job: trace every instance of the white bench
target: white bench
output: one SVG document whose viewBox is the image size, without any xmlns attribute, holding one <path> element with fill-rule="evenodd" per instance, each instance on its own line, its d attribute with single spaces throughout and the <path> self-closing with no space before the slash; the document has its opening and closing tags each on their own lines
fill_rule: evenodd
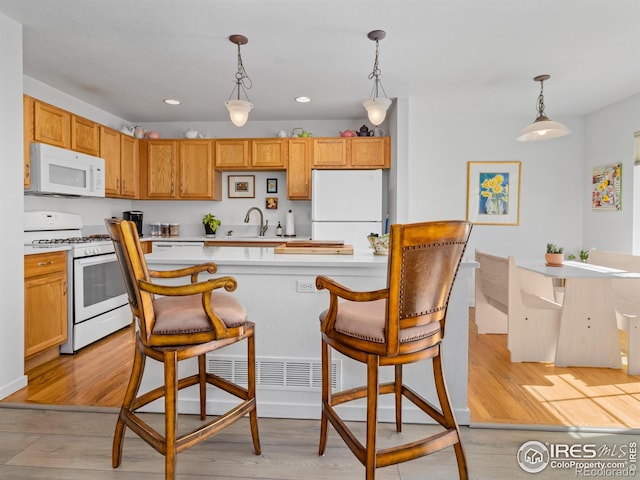
<svg viewBox="0 0 640 480">
<path fill-rule="evenodd" d="M 562 308 L 560 304 L 553 301 L 554 293 L 552 280 L 536 273 L 517 268 L 514 257 L 501 257 L 477 251 L 475 257 L 480 267 L 476 270 L 475 319 L 478 326 L 478 333 L 506 333 L 508 337 L 508 347 L 512 362 L 554 362 Z"/>
<path fill-rule="evenodd" d="M 614 303 L 616 311 L 616 317 L 618 328 L 627 332 L 627 338 L 628 374 L 635 375 L 640 375 L 640 279 L 623 279 L 619 280 L 612 280 L 612 287 L 614 295 Z M 591 250 L 589 254 L 588 263 L 631 272 L 640 273 L 640 256 L 595 250 Z"/>
</svg>

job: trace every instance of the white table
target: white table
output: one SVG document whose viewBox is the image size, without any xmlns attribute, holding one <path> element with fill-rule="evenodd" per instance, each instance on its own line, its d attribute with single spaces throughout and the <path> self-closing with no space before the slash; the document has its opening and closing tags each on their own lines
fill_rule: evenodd
<svg viewBox="0 0 640 480">
<path fill-rule="evenodd" d="M 622 281 L 626 278 L 640 278 L 640 274 L 579 262 L 565 261 L 563 267 L 547 267 L 543 260 L 516 260 L 517 266 L 553 278 L 564 279 L 564 300 L 555 359 L 555 366 L 578 366 L 622 368 L 620 349 L 611 281 Z"/>
</svg>

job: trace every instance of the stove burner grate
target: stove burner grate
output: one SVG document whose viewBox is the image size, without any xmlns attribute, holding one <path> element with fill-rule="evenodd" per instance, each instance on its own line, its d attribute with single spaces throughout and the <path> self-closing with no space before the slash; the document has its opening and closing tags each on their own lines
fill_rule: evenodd
<svg viewBox="0 0 640 480">
<path fill-rule="evenodd" d="M 79 237 L 61 238 L 47 239 L 38 239 L 32 241 L 32 245 L 41 245 L 72 244 L 91 243 L 89 242 L 110 240 L 109 234 L 98 234 L 96 235 L 85 236 Z"/>
</svg>

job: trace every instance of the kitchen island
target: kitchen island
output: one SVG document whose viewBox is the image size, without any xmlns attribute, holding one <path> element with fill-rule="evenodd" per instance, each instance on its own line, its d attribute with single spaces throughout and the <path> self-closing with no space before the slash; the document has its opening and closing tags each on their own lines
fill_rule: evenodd
<svg viewBox="0 0 640 480">
<path fill-rule="evenodd" d="M 232 275 L 238 280 L 238 288 L 234 293 L 247 310 L 250 318 L 256 325 L 257 385 L 258 415 L 268 417 L 316 419 L 320 414 L 321 363 L 319 314 L 328 307 L 329 292 L 315 290 L 316 275 L 326 275 L 354 290 L 372 290 L 386 287 L 388 257 L 373 255 L 371 250 L 356 250 L 353 255 L 276 254 L 273 248 L 247 247 L 215 247 L 188 246 L 180 248 L 166 249 L 146 255 L 148 265 L 151 270 L 168 270 L 212 261 L 218 265 L 218 275 Z M 468 425 L 470 417 L 467 401 L 468 314 L 470 281 L 476 262 L 463 262 L 451 295 L 443 353 L 445 369 L 452 401 L 459 423 Z M 231 379 L 241 379 L 246 375 L 245 344 L 231 346 L 208 356 L 207 370 Z M 364 383 L 366 376 L 364 367 L 343 357 L 336 352 L 333 356 L 335 374 L 333 384 L 348 388 Z M 437 404 L 433 385 L 431 366 L 428 361 L 405 367 L 407 383 Z M 179 412 L 195 414 L 198 410 L 198 393 L 194 387 L 182 391 L 179 398 Z M 208 413 L 215 414 L 226 411 L 234 400 L 213 390 L 208 397 Z M 147 365 L 141 391 L 162 383 L 162 368 L 153 362 Z M 387 395 L 381 398 L 379 418 L 383 421 L 394 421 L 392 397 Z M 365 404 L 342 407 L 348 419 L 358 420 L 365 419 Z M 408 402 L 404 403 L 406 422 L 424 422 L 428 420 Z M 196 371 L 195 362 L 181 364 L 182 375 Z M 380 381 L 389 381 L 394 371 L 382 369 Z M 156 412 L 164 407 L 157 401 L 147 408 Z M 175 284 L 180 281 L 167 279 L 162 281 Z"/>
</svg>

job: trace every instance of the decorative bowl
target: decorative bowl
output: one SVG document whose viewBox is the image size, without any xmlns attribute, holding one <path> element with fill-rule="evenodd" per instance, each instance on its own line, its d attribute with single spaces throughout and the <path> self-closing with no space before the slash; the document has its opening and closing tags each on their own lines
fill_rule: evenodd
<svg viewBox="0 0 640 480">
<path fill-rule="evenodd" d="M 374 251 L 374 255 L 388 255 L 389 241 L 389 234 L 379 235 L 380 236 L 373 235 L 369 235 L 367 238 L 370 244 Z"/>
</svg>

